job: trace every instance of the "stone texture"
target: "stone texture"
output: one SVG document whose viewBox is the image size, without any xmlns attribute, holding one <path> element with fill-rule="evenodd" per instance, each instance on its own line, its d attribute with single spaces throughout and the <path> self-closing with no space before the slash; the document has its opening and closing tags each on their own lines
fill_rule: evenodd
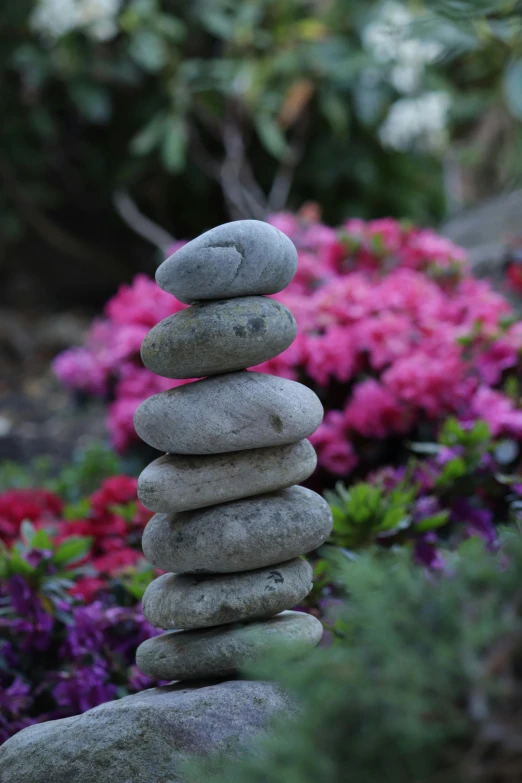
<svg viewBox="0 0 522 783">
<path fill-rule="evenodd" d="M 170 378 L 194 378 L 243 369 L 257 365 L 283 352 L 295 339 L 297 329 L 295 320 L 289 310 L 276 300 L 263 297 L 243 297 L 196 304 L 161 321 L 149 332 L 142 343 L 141 356 L 146 367 L 156 374 Z"/>
<path fill-rule="evenodd" d="M 221 454 L 200 456 L 168 455 L 156 459 L 141 473 L 138 483 L 138 494 L 141 501 L 148 509 L 157 512 L 176 512 L 200 508 L 285 488 L 308 478 L 316 467 L 316 453 L 309 441 L 303 440 L 293 444 Z"/>
<path fill-rule="evenodd" d="M 0 748 L 0 783 L 129 783 L 181 783 L 180 766 L 183 761 L 213 753 L 222 753 L 234 757 L 252 749 L 254 738 L 265 730 L 274 715 L 281 712 L 295 713 L 297 708 L 287 695 L 272 683 L 235 680 L 221 683 L 179 684 L 153 689 L 99 706 L 81 715 L 32 726 L 15 735 Z"/>
<path fill-rule="evenodd" d="M 142 440 L 161 451 L 182 454 L 210 454 L 287 444 L 306 438 L 317 429 L 323 419 L 323 409 L 320 401 L 312 390 L 296 382 L 257 372 L 235 372 L 205 379 L 154 395 L 143 402 L 137 410 L 134 419 L 135 429 Z"/>
<path fill-rule="evenodd" d="M 257 618 L 270 617 L 284 610 L 294 608 L 312 589 L 312 569 L 308 562 L 301 558 L 296 558 L 290 561 L 261 569 L 231 574 L 198 575 L 192 574 L 164 574 L 150 584 L 143 597 L 143 613 L 152 625 L 165 629 L 185 629 L 202 628 L 245 621 Z"/>
<path fill-rule="evenodd" d="M 322 624 L 312 615 L 296 612 L 284 612 L 274 617 L 260 622 L 256 621 L 242 625 L 222 626 L 207 629 L 172 631 L 147 640 L 140 645 L 137 652 L 137 666 L 144 674 L 160 679 L 196 679 L 210 676 L 228 677 L 247 662 L 263 655 L 275 644 L 300 644 L 303 648 L 317 645 L 322 637 Z"/>
<path fill-rule="evenodd" d="M 196 300 L 217 299 L 260 294 L 272 294 L 280 291 L 288 285 L 297 270 L 297 252 L 291 240 L 276 228 L 264 222 L 255 220 L 240 220 L 220 225 L 203 234 L 185 245 L 160 265 L 156 274 L 156 280 L 160 287 L 177 297 L 181 302 L 190 303 Z"/>
<path fill-rule="evenodd" d="M 304 487 L 294 486 L 280 491 L 200 509 L 171 515 L 158 513 L 148 522 L 143 535 L 142 544 L 145 557 L 160 569 L 177 573 L 234 572 L 258 568 L 288 560 L 316 549 L 328 538 L 332 529 L 332 516 L 328 503 L 318 494 Z"/>
</svg>

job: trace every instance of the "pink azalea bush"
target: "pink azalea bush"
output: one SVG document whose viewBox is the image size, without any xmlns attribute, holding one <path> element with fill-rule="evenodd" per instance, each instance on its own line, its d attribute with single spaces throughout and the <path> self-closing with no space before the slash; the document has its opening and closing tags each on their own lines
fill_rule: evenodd
<svg viewBox="0 0 522 783">
<path fill-rule="evenodd" d="M 522 323 L 515 321 L 509 303 L 486 282 L 473 277 L 463 250 L 431 230 L 416 228 L 388 218 L 366 222 L 353 218 L 335 230 L 321 223 L 315 209 L 305 208 L 298 214 L 283 213 L 272 216 L 270 222 L 291 237 L 299 252 L 298 272 L 287 289 L 274 297 L 292 309 L 299 326 L 298 338 L 286 352 L 254 369 L 305 382 L 317 391 L 326 409 L 325 421 L 312 438 L 318 452 L 320 467 L 332 476 L 347 476 L 357 468 L 362 473 L 387 461 L 401 439 L 435 434 L 449 414 L 468 426 L 480 418 L 488 423 L 492 436 L 522 436 L 522 414 L 516 396 L 505 385 L 506 378 L 518 368 L 522 346 Z M 108 425 L 114 447 L 123 452 L 136 438 L 132 421 L 137 405 L 149 395 L 186 382 L 160 378 L 144 368 L 138 355 L 141 341 L 152 325 L 185 307 L 142 274 L 130 285 L 124 285 L 108 303 L 103 317 L 92 325 L 84 346 L 63 352 L 53 363 L 58 377 L 73 390 L 109 398 Z"/>
</svg>

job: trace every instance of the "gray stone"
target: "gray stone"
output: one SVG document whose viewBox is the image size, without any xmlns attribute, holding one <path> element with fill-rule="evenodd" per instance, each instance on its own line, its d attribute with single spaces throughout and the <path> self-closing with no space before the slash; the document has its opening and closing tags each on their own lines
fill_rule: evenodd
<svg viewBox="0 0 522 783">
<path fill-rule="evenodd" d="M 140 645 L 137 652 L 137 666 L 144 674 L 161 679 L 195 679 L 213 676 L 218 677 L 228 677 L 245 664 L 269 652 L 273 645 L 289 644 L 302 646 L 304 652 L 305 648 L 317 645 L 322 637 L 322 624 L 310 614 L 286 611 L 270 619 L 247 623 L 243 625 L 221 626 L 207 629 L 171 631 L 147 640 Z"/>
<path fill-rule="evenodd" d="M 294 276 L 297 266 L 297 252 L 291 240 L 276 228 L 264 222 L 255 220 L 242 220 L 223 224 L 203 234 L 185 245 L 164 262 L 157 270 L 156 280 L 160 287 L 177 297 L 181 302 L 190 303 L 196 300 L 218 299 L 250 295 L 277 293 L 286 287 Z"/>
<path fill-rule="evenodd" d="M 312 390 L 296 382 L 257 372 L 235 372 L 198 381 L 154 395 L 143 402 L 137 410 L 134 419 L 135 430 L 146 443 L 161 451 L 182 454 L 211 454 L 292 443 L 308 436 L 316 430 L 323 418 L 323 409 L 320 401 Z"/>
<path fill-rule="evenodd" d="M 157 514 L 148 522 L 143 535 L 142 544 L 145 558 L 162 570 L 180 573 L 210 573 L 214 572 L 225 573 L 254 569 L 288 560 L 316 549 L 328 538 L 332 529 L 332 515 L 328 503 L 318 494 L 304 487 L 294 486 L 280 491 L 178 514 Z"/>
<path fill-rule="evenodd" d="M 156 512 L 177 512 L 199 508 L 281 489 L 303 481 L 311 475 L 316 465 L 316 454 L 309 441 L 303 440 L 293 444 L 221 454 L 192 456 L 178 455 L 166 455 L 155 460 L 141 473 L 138 483 L 138 495 L 142 503 L 149 509 Z"/>
<path fill-rule="evenodd" d="M 150 584 L 143 597 L 143 613 L 152 625 L 165 629 L 187 629 L 202 628 L 239 622 L 259 618 L 270 617 L 286 609 L 291 609 L 307 596 L 312 588 L 312 569 L 308 562 L 299 557 L 287 562 L 260 569 L 231 574 L 198 575 L 192 574 L 164 574 Z"/>
<path fill-rule="evenodd" d="M 216 753 L 234 757 L 252 749 L 253 740 L 268 728 L 273 717 L 283 712 L 293 715 L 298 709 L 290 698 L 273 683 L 236 680 L 218 683 L 178 684 L 153 689 L 96 707 L 81 715 L 32 726 L 15 735 L 0 748 L 0 783 L 129 783 L 183 783 L 180 767 L 183 762 Z"/>
<path fill-rule="evenodd" d="M 141 353 L 142 359 L 147 368 L 161 376 L 180 379 L 201 377 L 253 367 L 276 356 L 285 350 L 295 339 L 297 328 L 295 320 L 289 310 L 276 300 L 264 297 L 244 297 L 235 299 L 198 303 L 161 321 L 146 336 L 142 344 Z"/>
</svg>

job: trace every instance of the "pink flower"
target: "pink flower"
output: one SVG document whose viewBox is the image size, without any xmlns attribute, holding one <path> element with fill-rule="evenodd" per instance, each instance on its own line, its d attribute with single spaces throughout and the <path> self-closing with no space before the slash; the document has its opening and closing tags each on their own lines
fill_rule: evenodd
<svg viewBox="0 0 522 783">
<path fill-rule="evenodd" d="M 317 431 L 310 436 L 310 440 L 317 451 L 320 465 L 336 475 L 346 475 L 352 471 L 358 463 L 358 459 L 349 441 L 347 436 L 342 413 L 338 411 L 329 411 Z"/>
<path fill-rule="evenodd" d="M 145 275 L 139 274 L 134 279 L 131 285 L 122 285 L 115 296 L 109 301 L 105 309 L 105 316 L 116 324 L 139 324 L 150 328 L 160 321 L 186 307 L 171 295 L 164 291 L 152 280 Z"/>
<path fill-rule="evenodd" d="M 52 368 L 57 377 L 66 387 L 97 396 L 102 396 L 107 392 L 109 369 L 94 353 L 83 347 L 75 347 L 67 350 L 58 355 L 52 362 Z"/>
<path fill-rule="evenodd" d="M 416 350 L 408 356 L 397 360 L 394 365 L 385 371 L 382 377 L 383 382 L 402 403 L 408 403 L 414 408 L 420 408 L 429 416 L 434 417 L 445 415 L 459 404 L 469 390 L 469 385 L 464 383 L 465 377 L 465 368 L 456 350 L 440 356 L 433 353 Z"/>
<path fill-rule="evenodd" d="M 500 381 L 505 370 L 516 365 L 518 360 L 518 355 L 517 351 L 511 343 L 506 339 L 500 339 L 490 344 L 484 352 L 480 353 L 477 358 L 477 367 L 483 381 L 489 385 L 494 385 Z"/>
<path fill-rule="evenodd" d="M 337 326 L 333 326 L 328 328 L 323 335 L 311 335 L 306 342 L 306 355 L 304 359 L 307 374 L 320 385 L 326 386 L 332 377 L 344 383 L 351 378 L 356 366 L 356 356 L 353 349 L 354 341 L 351 337 L 353 332 L 348 328 Z"/>
<path fill-rule="evenodd" d="M 345 411 L 344 418 L 345 426 L 366 437 L 383 438 L 391 434 L 404 433 L 411 427 L 412 419 L 411 411 L 399 402 L 392 392 L 374 379 L 368 379 L 356 385 L 353 391 L 351 399 Z"/>
<path fill-rule="evenodd" d="M 400 357 L 405 355 L 411 350 L 417 335 L 412 323 L 407 317 L 385 310 L 378 314 L 361 320 L 357 326 L 354 333 L 356 343 L 360 350 L 367 351 L 369 355 L 371 364 L 374 369 L 380 369 Z"/>
<path fill-rule="evenodd" d="M 511 400 L 500 392 L 491 389 L 485 386 L 481 386 L 477 390 L 470 403 L 471 416 L 484 420 L 488 423 L 491 433 L 494 437 L 502 434 L 517 437 L 522 436 L 522 410 L 516 410 Z"/>
</svg>

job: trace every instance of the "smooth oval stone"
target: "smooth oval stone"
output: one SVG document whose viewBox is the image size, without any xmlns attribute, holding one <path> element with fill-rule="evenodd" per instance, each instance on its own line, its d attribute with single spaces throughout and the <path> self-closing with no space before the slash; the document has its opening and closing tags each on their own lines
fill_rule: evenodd
<svg viewBox="0 0 522 783">
<path fill-rule="evenodd" d="M 333 521 L 329 505 L 320 495 L 304 487 L 295 486 L 276 492 L 177 514 L 155 514 L 144 529 L 142 545 L 146 559 L 162 570 L 179 573 L 219 573 L 238 572 L 276 564 L 309 552 L 320 546 L 331 533 Z"/>
<path fill-rule="evenodd" d="M 164 377 L 181 379 L 205 376 L 253 367 L 276 356 L 285 350 L 295 339 L 297 328 L 295 320 L 289 310 L 276 300 L 263 297 L 244 297 L 205 303 L 198 303 L 161 321 L 146 335 L 141 348 L 141 357 L 146 367 L 153 372 Z"/>
<path fill-rule="evenodd" d="M 275 227 L 258 220 L 242 220 L 228 223 L 215 227 L 185 245 L 161 264 L 156 273 L 156 280 L 159 286 L 185 303 L 201 300 L 228 298 L 248 295 L 271 294 L 279 292 L 289 284 L 297 270 L 297 251 L 290 239 Z"/>
<path fill-rule="evenodd" d="M 275 644 L 287 644 L 300 645 L 304 648 L 316 646 L 321 639 L 323 630 L 320 621 L 311 615 L 298 612 L 286 611 L 267 620 L 251 622 L 243 625 L 222 626 L 206 629 L 171 631 L 147 640 L 138 647 L 136 661 L 141 672 L 156 679 L 175 680 L 197 679 L 207 677 L 229 677 L 248 662 L 261 656 Z"/>
<path fill-rule="evenodd" d="M 135 430 L 142 440 L 160 451 L 181 454 L 210 454 L 286 444 L 298 441 L 312 434 L 321 423 L 324 411 L 319 398 L 311 389 L 293 381 L 255 372 L 236 372 L 205 379 L 157 394 L 147 399 L 138 407 L 134 419 Z"/>
<path fill-rule="evenodd" d="M 202 628 L 273 616 L 286 609 L 291 609 L 307 596 L 312 588 L 312 569 L 308 562 L 300 557 L 287 562 L 261 569 L 231 574 L 198 575 L 192 574 L 165 574 L 154 580 L 145 590 L 142 606 L 144 615 L 152 625 L 165 629 L 181 628 L 185 629 Z"/>
<path fill-rule="evenodd" d="M 165 455 L 152 462 L 141 474 L 138 481 L 138 495 L 142 503 L 149 509 L 156 512 L 176 512 L 199 508 L 281 489 L 303 481 L 311 475 L 316 465 L 316 454 L 309 441 L 303 440 L 293 444 L 221 454 L 197 456 Z"/>
</svg>

